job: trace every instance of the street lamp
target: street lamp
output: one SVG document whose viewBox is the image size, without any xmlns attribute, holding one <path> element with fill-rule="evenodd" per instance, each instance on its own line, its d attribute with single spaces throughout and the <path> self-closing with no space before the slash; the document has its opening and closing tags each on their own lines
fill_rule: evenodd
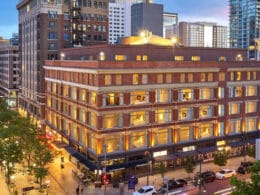
<svg viewBox="0 0 260 195">
<path fill-rule="evenodd" d="M 149 151 L 145 151 L 145 153 L 147 164 L 147 187 L 149 184 L 149 171 L 150 173 L 149 167 L 150 169 L 149 165 L 150 157 L 150 152 Z"/>
</svg>

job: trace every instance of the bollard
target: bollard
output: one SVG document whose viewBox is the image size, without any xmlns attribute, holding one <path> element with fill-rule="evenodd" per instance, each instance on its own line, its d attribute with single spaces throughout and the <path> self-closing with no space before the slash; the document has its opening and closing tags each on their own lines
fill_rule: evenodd
<svg viewBox="0 0 260 195">
<path fill-rule="evenodd" d="M 121 182 L 119 184 L 119 194 L 122 195 L 124 194 L 124 184 L 125 183 Z"/>
</svg>

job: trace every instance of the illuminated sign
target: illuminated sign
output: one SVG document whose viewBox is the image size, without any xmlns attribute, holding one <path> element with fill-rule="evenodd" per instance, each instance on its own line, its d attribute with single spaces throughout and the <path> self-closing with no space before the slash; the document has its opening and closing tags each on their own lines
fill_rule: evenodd
<svg viewBox="0 0 260 195">
<path fill-rule="evenodd" d="M 165 151 L 161 151 L 155 152 L 153 153 L 153 157 L 156 157 L 163 156 L 167 155 L 167 150 L 163 150 Z"/>
</svg>

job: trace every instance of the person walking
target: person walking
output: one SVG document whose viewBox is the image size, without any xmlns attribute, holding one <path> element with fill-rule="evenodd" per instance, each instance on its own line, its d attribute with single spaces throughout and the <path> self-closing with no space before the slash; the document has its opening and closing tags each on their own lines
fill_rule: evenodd
<svg viewBox="0 0 260 195">
<path fill-rule="evenodd" d="M 79 195 L 79 183 L 76 189 L 76 194 Z"/>
</svg>

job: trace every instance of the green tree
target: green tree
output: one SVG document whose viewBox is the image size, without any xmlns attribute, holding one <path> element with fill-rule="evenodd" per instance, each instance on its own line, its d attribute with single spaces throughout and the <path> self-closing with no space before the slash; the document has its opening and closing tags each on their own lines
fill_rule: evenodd
<svg viewBox="0 0 260 195">
<path fill-rule="evenodd" d="M 193 160 L 193 157 L 191 156 L 187 156 L 186 158 L 186 162 L 184 166 L 186 172 L 187 172 L 190 178 L 190 173 L 194 173 L 193 172 L 195 168 L 195 164 Z"/>
<path fill-rule="evenodd" d="M 214 163 L 219 166 L 225 166 L 227 163 L 227 153 L 224 151 L 217 151 L 219 152 L 215 153 L 214 158 Z"/>
<path fill-rule="evenodd" d="M 164 179 L 164 175 L 166 170 L 165 166 L 163 162 L 160 162 L 159 169 L 159 171 L 161 175 L 162 179 Z"/>
<path fill-rule="evenodd" d="M 232 195 L 259 195 L 260 193 L 260 161 L 256 161 L 253 165 L 249 167 L 249 173 L 251 174 L 250 179 L 251 177 L 251 182 L 242 181 L 235 177 L 232 177 L 230 181 L 230 184 L 235 187 L 232 192 Z"/>
<path fill-rule="evenodd" d="M 250 146 L 252 147 L 248 147 L 246 151 L 246 154 L 251 157 L 255 158 L 256 153 L 255 146 Z"/>
</svg>

